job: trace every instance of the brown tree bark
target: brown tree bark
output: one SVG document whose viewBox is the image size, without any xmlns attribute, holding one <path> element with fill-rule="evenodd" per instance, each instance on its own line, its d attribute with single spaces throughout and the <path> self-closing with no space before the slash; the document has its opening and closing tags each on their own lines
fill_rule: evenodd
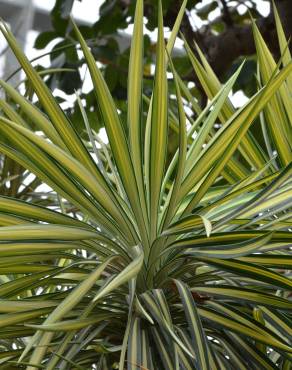
<svg viewBox="0 0 292 370">
<path fill-rule="evenodd" d="M 223 10 L 222 19 L 225 24 L 225 29 L 222 33 L 215 35 L 207 28 L 195 31 L 190 24 L 189 18 L 185 16 L 182 23 L 182 32 L 192 48 L 194 41 L 202 48 L 216 74 L 220 78 L 230 67 L 233 62 L 240 56 L 248 56 L 255 53 L 255 47 L 253 39 L 252 30 L 250 24 L 242 26 L 232 22 L 232 16 L 228 13 L 228 9 L 226 5 L 226 0 L 220 0 L 223 5 Z M 257 24 L 262 34 L 270 49 L 275 56 L 279 56 L 278 42 L 274 20 L 273 11 L 266 17 L 257 18 Z M 288 40 L 292 33 L 292 0 L 274 0 L 279 13 L 287 38 Z M 171 7 L 164 18 L 166 26 L 172 27 L 178 11 L 180 2 L 178 2 L 178 7 Z M 151 11 L 149 8 L 147 11 Z"/>
<path fill-rule="evenodd" d="M 219 77 L 225 73 L 230 67 L 230 66 L 238 57 L 251 55 L 255 53 L 255 47 L 253 39 L 252 30 L 250 25 L 243 26 L 231 25 L 232 26 L 227 26 L 225 31 L 218 35 L 206 35 L 205 37 L 201 37 L 202 43 L 202 47 L 206 53 L 207 56 L 210 63 Z M 278 42 L 274 20 L 273 12 L 271 12 L 267 18 L 263 17 L 256 20 L 261 33 L 268 45 L 270 49 L 275 56 L 279 57 L 279 53 Z M 277 0 L 276 5 L 288 40 L 292 33 L 292 0 Z"/>
</svg>

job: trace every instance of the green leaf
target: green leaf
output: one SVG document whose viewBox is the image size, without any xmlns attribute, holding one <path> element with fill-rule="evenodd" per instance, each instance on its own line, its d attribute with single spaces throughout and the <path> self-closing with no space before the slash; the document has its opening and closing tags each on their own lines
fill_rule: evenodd
<svg viewBox="0 0 292 370">
<path fill-rule="evenodd" d="M 168 229 L 162 233 L 165 235 L 178 234 L 182 233 L 191 232 L 195 230 L 196 228 L 204 226 L 205 228 L 206 233 L 207 237 L 209 237 L 211 233 L 212 227 L 211 223 L 206 217 L 199 215 L 192 215 L 183 218 L 176 222 L 170 225 Z"/>
<path fill-rule="evenodd" d="M 156 302 L 154 298 L 151 293 L 147 292 L 141 295 L 141 296 L 145 303 L 150 313 L 153 317 L 158 323 L 161 329 L 165 331 L 170 338 L 168 339 L 172 339 L 186 354 L 192 358 L 194 358 L 193 354 L 190 351 L 184 344 L 176 334 L 171 327 L 171 326 L 168 322 L 166 317 L 163 314 L 160 307 Z"/>
<path fill-rule="evenodd" d="M 22 110 L 38 128 L 46 134 L 51 140 L 65 150 L 66 147 L 63 141 L 49 119 L 46 118 L 45 115 L 26 99 L 19 94 L 16 90 L 4 81 L 0 80 L 0 85 L 4 88 L 6 93 L 15 101 L 15 103 L 19 104 Z M 20 123 L 18 119 L 17 120 L 13 120 L 13 116 L 12 118 L 11 114 L 9 118 L 15 122 Z"/>
<path fill-rule="evenodd" d="M 289 93 L 285 82 L 271 99 L 265 110 L 268 126 L 272 134 L 274 144 L 275 144 L 281 162 L 286 166 L 291 162 L 292 157 L 290 139 L 292 138 L 291 133 L 292 112 Z M 276 62 L 275 62 L 271 54 L 254 21 L 252 24 L 254 37 L 260 69 L 260 73 L 263 83 L 267 83 L 271 76 L 277 68 Z M 274 125 L 275 120 L 278 121 L 278 125 Z"/>
<path fill-rule="evenodd" d="M 77 220 L 71 217 L 59 213 L 38 205 L 30 204 L 26 202 L 8 197 L 0 196 L 0 212 L 3 212 L 29 219 L 50 223 L 54 223 L 66 225 L 77 226 L 85 228 L 90 229 L 89 225 L 83 222 Z"/>
<path fill-rule="evenodd" d="M 117 316 L 115 314 L 107 313 L 103 313 L 105 314 L 100 314 L 96 316 L 83 319 L 75 318 L 77 319 L 72 320 L 68 320 L 60 321 L 50 324 L 34 325 L 36 324 L 26 324 L 26 326 L 42 331 L 57 332 L 71 331 L 75 330 L 79 330 L 88 326 Z"/>
<path fill-rule="evenodd" d="M 166 70 L 165 49 L 163 31 L 162 9 L 160 1 L 159 6 L 158 42 L 157 43 L 156 58 L 157 60 L 156 65 L 154 85 L 153 100 L 151 117 L 150 144 L 149 158 L 145 159 L 149 161 L 149 189 L 151 189 L 149 196 L 151 228 L 151 239 L 152 241 L 157 237 L 158 219 L 160 194 L 160 190 L 164 174 L 164 169 L 166 158 L 167 143 L 168 123 L 167 106 L 168 106 L 167 83 Z"/>
<path fill-rule="evenodd" d="M 37 37 L 34 43 L 34 47 L 37 49 L 43 49 L 53 40 L 58 37 L 58 34 L 54 31 L 46 31 L 41 33 L 37 36 Z"/>
<path fill-rule="evenodd" d="M 205 370 L 210 369 L 208 354 L 208 347 L 207 338 L 203 329 L 202 325 L 197 309 L 196 305 L 193 298 L 190 290 L 187 285 L 182 282 L 178 280 L 174 280 L 175 283 L 179 292 L 180 297 L 182 301 L 185 313 L 188 323 L 188 327 L 191 334 L 193 350 L 195 351 L 196 355 L 196 368 Z"/>
<path fill-rule="evenodd" d="M 56 101 L 44 82 L 32 66 L 27 58 L 23 53 L 15 38 L 9 29 L 1 23 L 0 29 L 24 70 L 34 89 L 43 107 L 48 115 L 59 135 L 70 151 L 76 158 L 80 158 L 85 165 L 90 169 L 95 171 L 96 167 L 85 147 Z"/>
<path fill-rule="evenodd" d="M 270 84 L 265 87 L 258 93 L 228 121 L 226 125 L 222 127 L 204 149 L 182 184 L 181 197 L 188 193 L 200 179 L 206 175 L 216 161 L 221 157 L 221 161 L 217 162 L 217 166 L 221 165 L 220 170 L 226 164 L 231 155 L 236 149 L 242 137 L 260 111 L 282 83 L 283 81 L 292 70 L 292 63 L 286 67 L 272 80 Z M 210 172 L 210 185 L 215 179 L 214 172 Z M 218 173 L 216 171 L 216 178 Z"/>
<path fill-rule="evenodd" d="M 117 109 L 100 71 L 97 67 L 94 58 L 80 32 L 74 22 L 72 21 L 76 36 L 79 41 L 87 63 L 95 90 L 96 97 L 103 117 L 105 126 L 116 165 L 124 186 L 125 191 L 137 217 L 137 222 L 144 241 L 147 246 L 148 241 L 146 226 L 146 221 L 143 217 L 143 215 L 133 168 L 128 145 L 125 133 L 117 112 Z"/>
<path fill-rule="evenodd" d="M 235 321 L 234 318 L 230 318 L 209 308 L 198 308 L 199 312 L 203 319 L 207 319 L 213 322 L 218 325 L 219 324 L 230 330 L 232 332 L 236 332 L 241 334 L 255 339 L 261 342 L 269 345 L 284 351 L 291 353 L 292 351 L 291 347 L 275 338 L 275 339 L 270 335 L 264 332 L 256 330 L 252 327 L 245 325 L 239 321 Z"/>
<path fill-rule="evenodd" d="M 41 240 L 72 240 L 93 239 L 98 238 L 98 234 L 95 232 L 80 228 L 60 225 L 38 225 L 33 224 L 29 225 L 19 225 L 4 227 L 0 227 L 0 240 Z"/>
<path fill-rule="evenodd" d="M 185 168 L 187 145 L 186 122 L 186 118 L 179 86 L 176 72 L 173 65 L 170 56 L 169 61 L 173 75 L 175 83 L 176 94 L 178 107 L 179 117 L 179 138 L 178 161 L 177 168 L 175 178 L 170 192 L 167 200 L 163 208 L 166 209 L 164 217 L 164 222 L 163 227 L 168 226 L 177 208 L 178 201 L 179 201 L 178 197 Z"/>
<path fill-rule="evenodd" d="M 128 369 L 133 370 L 138 368 L 136 367 L 140 367 L 143 366 L 142 360 L 141 345 L 141 337 L 142 333 L 141 332 L 140 319 L 136 317 L 133 318 L 131 328 L 130 330 L 128 347 L 127 356 Z"/>
<path fill-rule="evenodd" d="M 271 238 L 271 233 L 251 240 L 239 243 L 234 245 L 220 246 L 201 248 L 199 247 L 192 250 L 191 249 L 185 252 L 185 254 L 190 255 L 197 257 L 211 257 L 223 259 L 228 259 L 235 258 L 251 254 L 260 251 L 261 247 L 265 246 L 269 242 Z"/>
<path fill-rule="evenodd" d="M 101 288 L 96 295 L 93 300 L 93 302 L 96 302 L 109 293 L 125 283 L 131 279 L 137 276 L 143 265 L 144 259 L 144 254 L 141 248 L 137 246 L 132 248 L 132 252 L 134 256 L 134 258 L 132 262 L 116 276 L 110 281 Z"/>
<path fill-rule="evenodd" d="M 129 131 L 129 142 L 132 162 L 136 178 L 137 184 L 145 221 L 148 220 L 144 183 L 142 169 L 142 143 L 141 139 L 142 131 L 142 94 L 143 72 L 143 0 L 138 0 L 136 4 L 135 18 L 133 36 L 131 43 L 131 47 L 129 63 L 129 71 L 131 71 L 128 76 L 128 115 L 127 119 Z"/>
<path fill-rule="evenodd" d="M 37 309 L 30 311 L 14 313 L 9 313 L 0 315 L 0 327 L 2 328 L 6 326 L 10 326 L 16 324 L 24 324 L 22 323 L 28 320 L 34 319 L 43 315 L 50 311 L 50 308 L 40 308 L 42 309 Z"/>
<path fill-rule="evenodd" d="M 48 317 L 44 320 L 43 325 L 53 324 L 65 316 L 65 314 L 71 311 L 81 300 L 93 286 L 99 278 L 102 273 L 115 257 L 112 257 L 98 267 L 85 279 L 73 290 L 69 293 L 63 301 L 58 305 Z M 38 330 L 27 344 L 25 349 L 19 360 L 20 362 L 32 348 L 35 343 L 38 342 L 40 347 L 36 347 L 31 356 L 31 363 L 39 364 L 44 356 L 46 351 L 46 347 L 42 347 L 48 344 L 52 338 L 52 334 L 50 333 L 41 334 Z"/>
<path fill-rule="evenodd" d="M 270 285 L 280 287 L 284 289 L 291 289 L 292 283 L 288 278 L 270 270 L 262 267 L 257 266 L 253 264 L 235 260 L 230 259 L 226 260 L 216 258 L 196 257 L 199 260 L 208 264 L 215 266 L 220 269 L 225 271 L 229 271 L 239 275 L 251 278 L 260 281 L 265 282 Z"/>
<path fill-rule="evenodd" d="M 212 286 L 197 286 L 193 289 L 195 292 L 213 296 L 220 298 L 223 300 L 227 299 L 231 301 L 235 300 L 238 301 L 246 301 L 256 305 L 261 305 L 269 307 L 274 307 L 279 309 L 288 310 L 292 309 L 292 304 L 289 300 L 269 294 L 260 291 L 260 290 L 244 288 L 228 286 L 221 285 L 220 287 Z"/>
<path fill-rule="evenodd" d="M 279 43 L 280 49 L 283 56 L 283 65 L 288 65 L 291 61 L 292 60 L 291 55 L 286 38 L 281 22 L 278 11 L 275 5 L 274 0 L 273 3 L 273 11 L 275 19 L 276 26 Z M 291 94 L 292 86 L 292 77 L 288 75 L 287 80 L 287 84 Z"/>
<path fill-rule="evenodd" d="M 151 328 L 151 329 L 154 340 L 155 343 L 158 350 L 159 355 L 163 364 L 165 369 L 174 370 L 175 370 L 174 365 L 173 367 L 172 359 L 168 350 L 168 346 L 164 343 L 163 339 L 158 330 L 154 327 Z"/>
<path fill-rule="evenodd" d="M 112 193 L 108 188 L 108 186 L 102 186 L 96 177 L 89 172 L 83 165 L 61 149 L 48 142 L 37 135 L 3 118 L 0 118 L 2 124 L 10 125 L 22 135 L 26 137 L 46 152 L 62 165 L 66 170 L 71 172 L 80 183 L 92 193 L 105 210 L 115 218 L 119 219 L 122 225 L 124 225 L 127 230 L 129 226 L 129 220 L 127 224 L 124 224 L 128 219 L 124 219 L 124 215 L 120 215 L 121 209 L 117 210 L 117 203 L 114 202 Z M 54 167 L 55 163 L 51 163 Z M 47 164 L 49 160 L 47 157 Z M 19 139 L 21 141 L 21 135 Z M 27 144 L 27 150 L 29 150 Z"/>
<path fill-rule="evenodd" d="M 242 339 L 243 338 L 238 335 L 234 333 L 229 333 L 228 335 L 230 338 L 231 343 L 234 348 L 235 345 L 235 350 L 242 352 L 244 350 L 246 354 L 248 354 L 250 361 L 252 364 L 256 364 L 262 368 L 264 369 L 271 370 L 276 370 L 277 368 L 273 362 L 267 357 L 269 356 L 265 356 L 259 351 L 258 351 L 256 347 L 247 341 Z"/>
</svg>

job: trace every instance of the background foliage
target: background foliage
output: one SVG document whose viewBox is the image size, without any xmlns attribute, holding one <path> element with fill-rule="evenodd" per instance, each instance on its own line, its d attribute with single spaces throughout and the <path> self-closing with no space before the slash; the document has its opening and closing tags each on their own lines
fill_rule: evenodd
<svg viewBox="0 0 292 370">
<path fill-rule="evenodd" d="M 187 12 L 182 21 L 181 30 L 194 52 L 194 41 L 198 44 L 203 51 L 213 69 L 221 81 L 225 82 L 238 67 L 244 58 L 248 57 L 241 74 L 233 88 L 233 92 L 241 90 L 248 96 L 254 94 L 257 88 L 255 76 L 256 72 L 255 47 L 253 42 L 250 15 L 258 21 L 259 28 L 274 55 L 279 57 L 279 51 L 272 7 L 269 15 L 265 18 L 259 13 L 256 0 L 246 1 L 214 0 L 205 5 L 204 1 L 194 0 L 187 3 Z M 125 106 L 127 82 L 125 78 L 129 57 L 129 41 L 120 43 L 117 34 L 133 24 L 135 1 L 121 0 L 105 0 L 101 6 L 99 19 L 92 25 L 79 26 L 84 37 L 91 46 L 95 59 L 101 62 L 104 69 L 106 81 L 121 110 L 125 112 Z M 69 23 L 69 15 L 75 1 L 83 0 L 62 0 L 56 2 L 51 14 L 52 24 L 52 30 L 40 34 L 36 41 L 35 46 L 39 49 L 46 47 L 49 42 L 58 39 L 53 49 L 69 47 L 51 55 L 52 66 L 63 68 L 72 68 L 76 71 L 70 74 L 66 73 L 51 77 L 48 81 L 50 88 L 57 87 L 68 94 L 73 94 L 82 84 L 80 73 L 77 69 L 84 63 L 78 57 L 74 48 L 70 47 L 76 40 Z M 173 60 L 175 66 L 182 79 L 195 83 L 192 92 L 203 106 L 206 102 L 206 95 L 198 79 L 194 73 L 186 55 L 179 53 Z M 145 93 L 151 91 L 153 72 L 151 68 L 155 58 L 155 45 L 148 35 L 144 35 L 144 79 Z M 275 0 L 288 40 L 291 34 L 292 12 L 288 0 Z M 163 0 L 164 23 L 171 29 L 173 25 L 180 6 L 179 2 L 172 0 Z M 147 30 L 152 31 L 157 28 L 157 1 L 149 0 L 145 2 L 145 17 Z M 94 92 L 80 96 L 86 100 L 85 108 L 89 118 L 95 117 L 97 108 L 93 97 Z M 80 117 L 77 101 L 71 113 L 71 117 L 77 126 Z M 194 28 L 192 17 L 194 12 L 203 24 L 199 29 Z M 212 17 L 213 11 L 220 13 L 216 17 Z M 271 4 L 270 0 L 265 1 Z"/>
</svg>

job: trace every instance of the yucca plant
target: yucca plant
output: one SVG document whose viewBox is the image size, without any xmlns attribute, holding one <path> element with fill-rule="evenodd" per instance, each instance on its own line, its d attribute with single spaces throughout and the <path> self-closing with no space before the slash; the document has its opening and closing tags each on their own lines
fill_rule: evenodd
<svg viewBox="0 0 292 370">
<path fill-rule="evenodd" d="M 61 212 L 4 196 L 0 197 L 1 226 L 0 233 L 0 327 L 1 369 L 125 369 L 291 369 L 291 282 L 290 277 L 292 236 L 291 189 L 291 114 L 291 59 L 280 21 L 276 18 L 282 56 L 276 65 L 254 23 L 254 33 L 258 56 L 258 92 L 240 109 L 234 109 L 228 96 L 242 67 L 222 86 L 198 48 L 199 61 L 186 43 L 186 50 L 209 99 L 207 107 L 202 110 L 176 72 L 170 57 L 187 1 L 182 6 L 166 48 L 164 42 L 161 4 L 159 8 L 156 65 L 152 97 L 143 96 L 143 0 L 137 0 L 129 67 L 127 122 L 123 122 L 95 61 L 78 28 L 72 23 L 89 69 L 109 143 L 98 148 L 96 134 L 92 131 L 80 102 L 89 141 L 81 139 L 41 78 L 24 56 L 8 28 L 2 23 L 1 30 L 24 70 L 42 107 L 42 111 L 5 82 L 1 86 L 18 107 L 18 111 L 6 110 L 0 120 L 1 152 L 32 172 L 58 194 L 61 201 Z M 178 131 L 179 145 L 171 161 L 167 161 L 169 124 Z M 167 71 L 172 73 L 176 99 L 176 111 L 169 108 Z M 196 116 L 186 115 L 185 104 L 194 109 Z M 25 122 L 19 112 L 23 112 L 30 119 Z"/>
</svg>

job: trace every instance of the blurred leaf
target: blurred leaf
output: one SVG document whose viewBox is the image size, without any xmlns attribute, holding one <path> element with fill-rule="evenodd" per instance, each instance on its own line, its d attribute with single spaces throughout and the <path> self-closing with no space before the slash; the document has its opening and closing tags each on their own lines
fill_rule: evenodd
<svg viewBox="0 0 292 370">
<path fill-rule="evenodd" d="M 56 0 L 54 7 L 51 13 L 51 17 L 52 25 L 59 35 L 64 36 L 66 33 L 69 22 L 69 18 L 74 2 L 74 0 Z"/>
<path fill-rule="evenodd" d="M 216 1 L 211 1 L 211 2 L 199 8 L 197 8 L 196 13 L 201 19 L 205 20 L 207 19 L 210 12 L 214 10 L 218 7 L 218 2 Z"/>
<path fill-rule="evenodd" d="M 37 49 L 43 49 L 53 40 L 58 37 L 58 33 L 54 31 L 46 31 L 41 33 L 37 36 L 37 37 L 35 41 L 34 46 Z"/>
</svg>

